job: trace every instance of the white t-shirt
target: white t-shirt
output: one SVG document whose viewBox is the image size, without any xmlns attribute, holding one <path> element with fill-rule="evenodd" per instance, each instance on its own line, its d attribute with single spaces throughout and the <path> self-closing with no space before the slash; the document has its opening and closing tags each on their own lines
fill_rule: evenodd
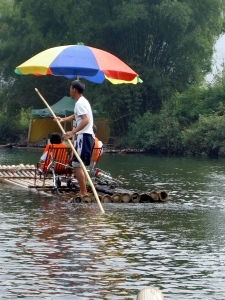
<svg viewBox="0 0 225 300">
<path fill-rule="evenodd" d="M 45 161 L 47 157 L 48 151 L 47 151 L 41 156 L 40 160 L 44 162 Z"/>
<path fill-rule="evenodd" d="M 93 126 L 93 117 L 92 110 L 90 104 L 87 99 L 83 96 L 81 96 L 76 103 L 74 108 L 74 112 L 75 118 L 77 125 L 78 126 L 82 120 L 81 115 L 85 115 L 86 114 L 88 116 L 89 122 L 83 129 L 78 132 L 77 133 L 77 134 L 84 133 L 92 134 L 94 137 Z"/>
</svg>

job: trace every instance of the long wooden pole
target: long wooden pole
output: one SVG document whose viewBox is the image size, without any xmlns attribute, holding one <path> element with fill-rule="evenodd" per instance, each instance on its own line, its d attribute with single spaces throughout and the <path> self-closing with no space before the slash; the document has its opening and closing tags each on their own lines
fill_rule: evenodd
<svg viewBox="0 0 225 300">
<path fill-rule="evenodd" d="M 72 150 L 80 164 L 90 184 L 96 200 L 102 213 L 106 213 L 105 212 L 102 206 L 95 188 L 91 179 L 87 171 L 85 166 L 82 161 L 75 149 L 70 139 L 68 139 L 68 142 Z M 55 119 L 56 117 L 56 121 L 62 132 L 64 134 L 66 133 L 61 124 L 57 119 L 57 117 L 47 102 L 41 94 L 37 88 L 35 88 L 35 90 L 39 96 L 48 108 L 53 116 Z"/>
</svg>

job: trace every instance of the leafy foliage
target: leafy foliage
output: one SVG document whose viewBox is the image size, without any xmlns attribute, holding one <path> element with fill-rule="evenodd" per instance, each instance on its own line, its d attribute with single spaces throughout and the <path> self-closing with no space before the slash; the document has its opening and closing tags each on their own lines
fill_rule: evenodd
<svg viewBox="0 0 225 300">
<path fill-rule="evenodd" d="M 175 117 L 171 115 L 169 111 L 162 110 L 160 114 L 154 114 L 147 112 L 142 118 L 138 116 L 132 124 L 128 133 L 128 137 L 126 143 L 132 148 L 142 148 L 146 151 L 153 154 L 174 154 L 178 155 L 183 153 L 183 148 L 181 140 L 181 126 Z"/>
<path fill-rule="evenodd" d="M 219 103 L 223 103 L 223 86 L 200 87 L 206 74 L 211 70 L 211 62 L 214 42 L 224 30 L 224 0 L 125 0 L 56 0 L 2 0 L 0 4 L 0 70 L 1 82 L 0 107 L 10 117 L 20 116 L 22 109 L 40 108 L 44 106 L 33 90 L 37 86 L 51 105 L 67 94 L 70 82 L 64 78 L 51 77 L 19 76 L 13 72 L 15 67 L 42 50 L 52 47 L 80 42 L 111 52 L 123 60 L 139 74 L 144 83 L 138 86 L 113 86 L 107 82 L 101 85 L 86 84 L 87 88 L 86 96 L 90 101 L 93 108 L 105 113 L 109 116 L 112 135 L 122 138 L 127 137 L 127 129 L 132 128 L 135 133 L 135 141 L 150 151 L 166 153 L 179 153 L 183 151 L 180 132 L 183 128 L 198 120 L 200 114 L 210 114 L 218 109 Z M 136 137 L 141 137 L 139 143 Z"/>
<path fill-rule="evenodd" d="M 212 115 L 210 116 L 200 116 L 199 120 L 193 125 L 188 129 L 183 132 L 184 143 L 188 152 L 195 155 L 198 154 L 204 154 L 210 156 L 219 156 L 217 155 L 225 156 L 225 119 L 221 116 Z"/>
</svg>

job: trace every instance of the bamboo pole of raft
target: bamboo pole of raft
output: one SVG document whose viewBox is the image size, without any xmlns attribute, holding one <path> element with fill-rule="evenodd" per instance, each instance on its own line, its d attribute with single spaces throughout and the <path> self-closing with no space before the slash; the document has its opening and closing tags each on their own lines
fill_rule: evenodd
<svg viewBox="0 0 225 300">
<path fill-rule="evenodd" d="M 82 168 L 90 184 L 96 200 L 99 206 L 101 212 L 104 213 L 105 213 L 100 201 L 98 195 L 91 179 L 87 171 L 85 166 L 82 161 L 75 149 L 70 139 L 68 139 L 68 142 L 71 148 L 77 159 L 81 165 Z M 63 134 L 65 134 L 65 130 L 63 128 L 61 124 L 57 119 L 57 117 L 47 102 L 41 94 L 37 88 L 35 88 L 35 90 L 39 96 L 45 104 L 50 111 L 54 118 L 56 118 L 56 121 L 61 130 Z"/>
</svg>

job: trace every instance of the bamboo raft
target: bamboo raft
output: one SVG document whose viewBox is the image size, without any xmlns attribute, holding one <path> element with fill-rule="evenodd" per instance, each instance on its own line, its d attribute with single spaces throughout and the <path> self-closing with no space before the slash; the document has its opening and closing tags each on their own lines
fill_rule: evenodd
<svg viewBox="0 0 225 300">
<path fill-rule="evenodd" d="M 73 187 L 68 187 L 67 180 L 63 180 L 58 188 L 57 195 L 53 187 L 53 181 L 51 176 L 44 179 L 40 176 L 36 176 L 36 167 L 33 165 L 25 165 L 21 164 L 19 165 L 0 165 L 0 182 L 13 185 L 29 190 L 33 192 L 38 193 L 49 196 L 56 196 L 65 201 L 78 203 L 83 202 L 88 203 L 95 202 L 95 198 L 90 188 L 89 190 L 89 194 L 82 197 L 79 193 L 79 186 L 75 184 Z M 100 201 L 104 203 L 143 203 L 166 202 L 169 196 L 165 190 L 161 190 L 157 191 L 153 190 L 148 192 L 139 193 L 130 191 L 118 186 L 116 187 L 111 185 L 99 184 L 93 177 L 93 183 L 98 194 Z"/>
</svg>

